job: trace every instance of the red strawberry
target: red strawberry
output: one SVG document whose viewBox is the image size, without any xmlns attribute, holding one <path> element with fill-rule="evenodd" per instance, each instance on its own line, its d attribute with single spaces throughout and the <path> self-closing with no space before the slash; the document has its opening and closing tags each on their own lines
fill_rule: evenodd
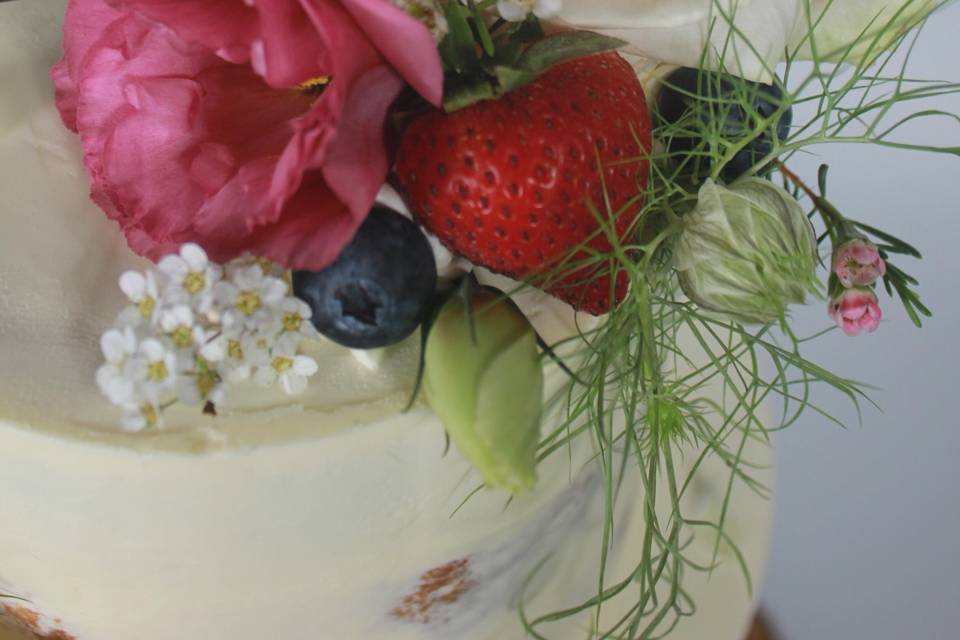
<svg viewBox="0 0 960 640">
<path fill-rule="evenodd" d="M 398 151 L 396 171 L 399 185 L 418 220 L 452 250 L 489 269 L 518 279 L 547 275 L 571 255 L 573 247 L 588 240 L 588 247 L 606 253 L 611 247 L 588 203 L 604 216 L 613 211 L 618 237 L 622 238 L 642 206 L 637 196 L 646 185 L 650 144 L 650 120 L 642 88 L 631 66 L 616 53 L 603 53 L 558 64 L 530 84 L 493 100 L 483 101 L 449 114 L 436 110 L 418 116 L 405 131 Z M 572 269 L 568 266 L 589 258 L 589 252 L 579 249 L 559 278 L 547 279 L 546 291 L 582 310 L 597 314 L 610 311 L 611 274 L 607 262 Z M 628 278 L 621 270 L 617 273 L 615 302 L 626 296 Z"/>
</svg>

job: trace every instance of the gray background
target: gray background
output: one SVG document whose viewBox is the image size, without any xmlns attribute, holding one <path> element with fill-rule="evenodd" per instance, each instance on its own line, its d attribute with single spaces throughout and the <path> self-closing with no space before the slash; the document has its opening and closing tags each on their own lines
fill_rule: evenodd
<svg viewBox="0 0 960 640">
<path fill-rule="evenodd" d="M 830 199 L 844 212 L 908 240 L 924 252 L 923 262 L 903 258 L 898 264 L 920 279 L 922 299 L 936 314 L 918 331 L 897 303 L 883 295 L 884 322 L 876 333 L 849 339 L 837 330 L 810 344 L 806 356 L 836 372 L 880 387 L 871 394 L 883 412 L 867 407 L 861 425 L 846 400 L 824 391 L 817 396 L 822 406 L 851 426 L 846 432 L 811 412 L 777 438 L 777 490 L 772 551 L 761 602 L 785 640 L 827 640 L 849 638 L 868 640 L 954 640 L 960 637 L 960 449 L 958 363 L 960 352 L 960 158 L 852 145 L 814 148 L 819 157 L 795 158 L 790 165 L 805 176 L 814 176 L 819 162 L 831 164 Z M 930 20 L 911 59 L 911 76 L 960 82 L 960 4 L 954 3 Z M 910 129 L 907 139 L 960 147 L 960 124 L 942 118 Z M 795 312 L 799 334 L 809 334 L 828 325 L 823 305 L 818 303 Z M 960 115 L 960 96 L 935 102 L 942 109 Z"/>
</svg>

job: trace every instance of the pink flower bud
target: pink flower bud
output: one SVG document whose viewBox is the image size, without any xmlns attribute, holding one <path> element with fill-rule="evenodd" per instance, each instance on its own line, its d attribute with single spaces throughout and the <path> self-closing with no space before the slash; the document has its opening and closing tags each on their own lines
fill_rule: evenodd
<svg viewBox="0 0 960 640">
<path fill-rule="evenodd" d="M 828 306 L 828 314 L 848 336 L 856 336 L 862 331 L 873 332 L 879 326 L 882 316 L 882 312 L 878 305 L 878 299 L 872 290 L 861 287 L 854 287 L 843 291 L 831 299 Z"/>
<path fill-rule="evenodd" d="M 847 288 L 855 286 L 866 286 L 871 285 L 885 273 L 886 266 L 876 246 L 868 240 L 857 238 L 844 243 L 837 248 L 834 254 L 833 269 L 842 285 Z"/>
</svg>

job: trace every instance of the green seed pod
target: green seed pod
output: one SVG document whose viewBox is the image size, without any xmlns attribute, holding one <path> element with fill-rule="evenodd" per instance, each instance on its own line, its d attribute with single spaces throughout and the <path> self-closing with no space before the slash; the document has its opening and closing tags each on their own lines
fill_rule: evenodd
<svg viewBox="0 0 960 640">
<path fill-rule="evenodd" d="M 427 340 L 425 356 L 424 388 L 432 408 L 444 424 L 454 445 L 479 472 L 488 486 L 504 489 L 515 495 L 531 489 L 536 483 L 536 455 L 539 439 L 542 404 L 543 376 L 533 328 L 516 306 L 500 294 L 481 290 L 472 295 L 469 312 L 463 299 L 454 297 L 444 305 L 432 326 Z"/>
<path fill-rule="evenodd" d="M 675 247 L 674 264 L 681 287 L 688 297 L 703 309 L 725 318 L 744 323 L 772 323 L 784 316 L 788 303 L 803 303 L 807 292 L 817 292 L 816 275 L 816 239 L 812 226 L 800 205 L 788 192 L 768 181 L 757 178 L 744 178 L 725 188 L 709 180 L 700 189 L 696 207 L 684 219 L 684 228 Z"/>
</svg>

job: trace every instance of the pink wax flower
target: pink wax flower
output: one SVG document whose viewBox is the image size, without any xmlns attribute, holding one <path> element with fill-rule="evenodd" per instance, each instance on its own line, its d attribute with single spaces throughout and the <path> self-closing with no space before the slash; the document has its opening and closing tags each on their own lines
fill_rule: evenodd
<svg viewBox="0 0 960 640">
<path fill-rule="evenodd" d="M 828 314 L 848 336 L 855 336 L 863 331 L 872 332 L 877 329 L 882 318 L 882 313 L 876 296 L 872 290 L 864 287 L 853 287 L 842 291 L 831 299 L 828 306 Z"/>
<path fill-rule="evenodd" d="M 214 260 L 222 262 L 248 251 L 293 268 L 320 269 L 333 261 L 368 213 L 390 167 L 383 134 L 389 108 L 407 83 L 435 105 L 442 100 L 442 69 L 435 41 L 426 27 L 385 0 L 70 0 L 64 28 L 64 57 L 51 71 L 64 124 L 80 134 L 93 200 L 119 223 L 132 249 L 155 260 L 187 242 L 198 242 Z"/>
<path fill-rule="evenodd" d="M 886 269 L 885 262 L 881 257 L 877 248 L 873 243 L 865 239 L 855 238 L 840 245 L 834 252 L 833 269 L 843 287 L 864 286 L 872 285 L 876 280 L 884 275 Z"/>
</svg>

